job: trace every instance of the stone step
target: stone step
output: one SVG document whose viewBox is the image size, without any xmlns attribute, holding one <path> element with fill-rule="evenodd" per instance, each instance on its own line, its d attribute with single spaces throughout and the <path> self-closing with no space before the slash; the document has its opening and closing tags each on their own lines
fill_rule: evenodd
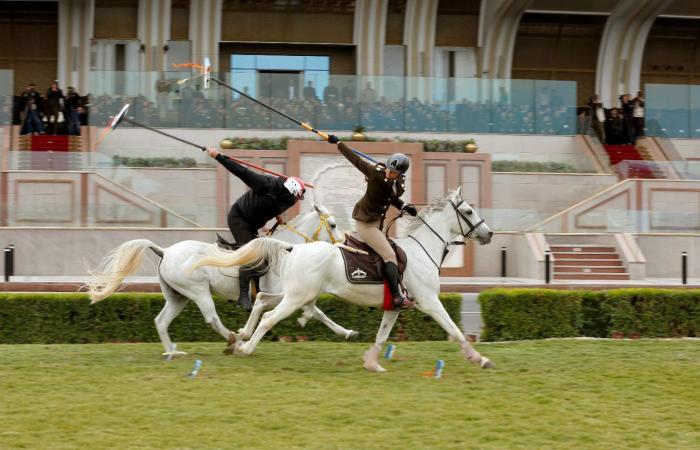
<svg viewBox="0 0 700 450">
<path fill-rule="evenodd" d="M 590 266 L 622 266 L 622 261 L 619 259 L 555 259 L 555 266 L 583 267 Z"/>
<path fill-rule="evenodd" d="M 582 273 L 554 272 L 553 277 L 556 280 L 629 280 L 629 273 Z"/>
<path fill-rule="evenodd" d="M 554 270 L 555 273 L 626 273 L 625 267 L 620 266 L 578 266 L 580 267 L 572 266 L 562 266 L 555 263 Z"/>
<path fill-rule="evenodd" d="M 602 259 L 618 259 L 618 255 L 613 252 L 553 252 L 555 260 L 585 259 L 595 260 Z"/>
<path fill-rule="evenodd" d="M 610 246 L 590 245 L 550 245 L 550 251 L 555 253 L 562 252 L 584 252 L 607 253 L 615 253 L 615 248 Z"/>
</svg>

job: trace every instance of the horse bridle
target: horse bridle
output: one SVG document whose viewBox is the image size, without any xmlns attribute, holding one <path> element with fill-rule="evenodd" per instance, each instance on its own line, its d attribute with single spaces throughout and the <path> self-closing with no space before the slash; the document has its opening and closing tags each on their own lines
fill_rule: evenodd
<svg viewBox="0 0 700 450">
<path fill-rule="evenodd" d="M 449 202 L 457 215 L 461 235 L 465 238 L 471 238 L 472 234 L 485 220 L 483 219 L 474 224 L 469 219 L 466 215 L 459 210 L 459 206 L 465 202 L 462 198 L 459 203 L 455 204 L 451 199 Z M 455 245 L 466 245 L 465 241 L 453 241 L 449 242 L 444 240 L 419 214 L 417 217 L 427 226 L 430 231 L 438 237 L 444 245 L 443 255 L 439 265 L 432 257 L 422 244 L 415 237 L 411 235 L 408 236 L 418 243 L 432 262 L 439 270 L 449 252 L 449 247 Z M 465 234 L 462 224 L 462 218 L 470 228 Z"/>
</svg>

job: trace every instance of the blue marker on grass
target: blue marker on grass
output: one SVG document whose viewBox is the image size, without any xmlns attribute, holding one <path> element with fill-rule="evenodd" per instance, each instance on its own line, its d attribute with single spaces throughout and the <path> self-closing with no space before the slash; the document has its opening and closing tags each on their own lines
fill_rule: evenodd
<svg viewBox="0 0 700 450">
<path fill-rule="evenodd" d="M 197 359 L 192 370 L 188 375 L 188 377 L 192 378 L 196 377 L 201 368 L 202 364 L 202 361 L 198 359 Z"/>
<path fill-rule="evenodd" d="M 434 373 L 434 378 L 437 379 L 441 378 L 445 364 L 443 360 L 437 360 Z"/>
<path fill-rule="evenodd" d="M 391 359 L 393 356 L 395 349 L 395 345 L 391 344 L 388 344 L 384 357 L 387 359 Z"/>
</svg>

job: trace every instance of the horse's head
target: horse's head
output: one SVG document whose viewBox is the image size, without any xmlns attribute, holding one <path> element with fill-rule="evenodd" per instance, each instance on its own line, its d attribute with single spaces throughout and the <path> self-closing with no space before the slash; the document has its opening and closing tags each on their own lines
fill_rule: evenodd
<svg viewBox="0 0 700 450">
<path fill-rule="evenodd" d="M 332 243 L 339 242 L 343 242 L 345 236 L 338 229 L 335 217 L 333 216 L 325 206 L 315 203 L 313 205 L 318 216 L 321 233 L 327 232 L 327 236 L 319 235 L 315 236 L 315 239 L 320 240 L 327 240 Z"/>
<path fill-rule="evenodd" d="M 481 245 L 490 244 L 493 235 L 493 231 L 488 226 L 483 219 L 481 219 L 476 210 L 466 203 L 462 197 L 462 189 L 461 186 L 451 194 L 448 200 L 455 212 L 455 219 L 452 225 L 451 232 L 461 234 L 464 238 L 478 241 Z"/>
</svg>

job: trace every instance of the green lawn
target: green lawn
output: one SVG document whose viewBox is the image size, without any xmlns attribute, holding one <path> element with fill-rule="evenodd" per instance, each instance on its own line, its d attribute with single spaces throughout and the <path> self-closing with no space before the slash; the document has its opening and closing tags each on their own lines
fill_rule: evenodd
<svg viewBox="0 0 700 450">
<path fill-rule="evenodd" d="M 178 347 L 193 354 L 170 362 L 163 361 L 157 344 L 39 345 L 0 345 L 0 448 L 122 449 L 126 448 L 413 449 L 440 448 L 469 449 L 479 448 L 676 449 L 700 448 L 700 341 L 595 341 L 559 340 L 476 345 L 479 350 L 494 361 L 496 368 L 487 372 L 465 362 L 452 342 L 398 343 L 394 359 L 383 364 L 389 371 L 378 375 L 364 371 L 360 358 L 367 344 L 314 342 L 292 343 L 264 342 L 253 357 L 224 357 L 221 344 L 183 343 Z M 423 377 L 439 357 L 447 362 L 442 380 Z M 196 380 L 185 377 L 198 357 L 204 363 Z"/>
</svg>

